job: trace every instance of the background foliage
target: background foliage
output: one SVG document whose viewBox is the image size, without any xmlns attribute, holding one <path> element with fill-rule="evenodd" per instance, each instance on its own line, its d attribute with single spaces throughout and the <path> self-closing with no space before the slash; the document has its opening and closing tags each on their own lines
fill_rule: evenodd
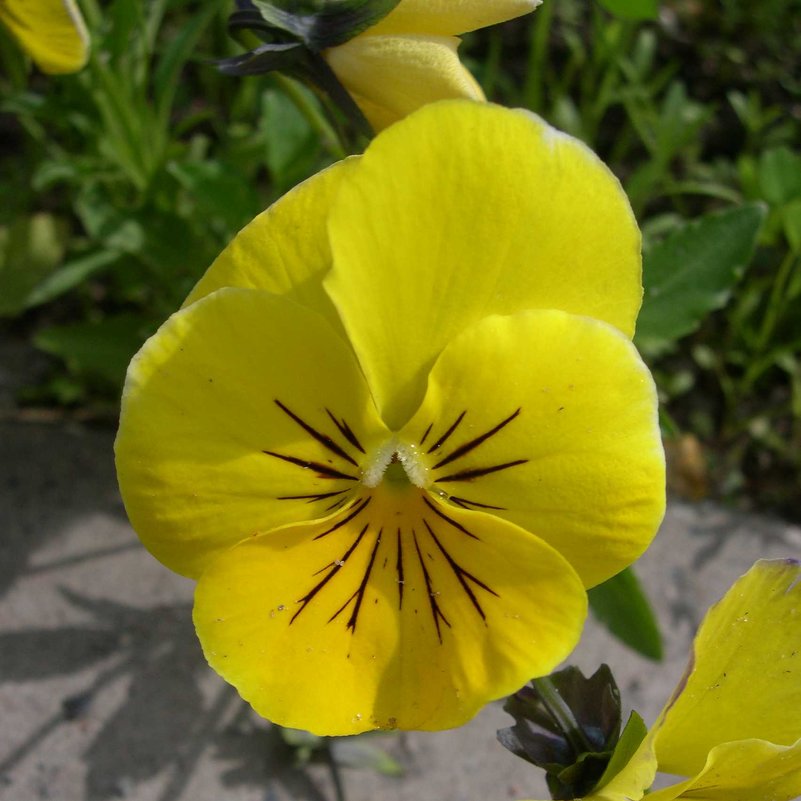
<svg viewBox="0 0 801 801">
<path fill-rule="evenodd" d="M 801 1 L 667 0 L 658 6 L 654 0 L 547 0 L 533 16 L 467 36 L 461 52 L 490 97 L 507 105 L 528 107 L 591 145 L 609 163 L 626 188 L 645 234 L 645 303 L 636 341 L 655 372 L 664 403 L 664 426 L 675 455 L 674 486 L 696 497 L 711 493 L 798 517 L 801 470 L 801 103 Z M 49 373 L 20 396 L 20 405 L 75 407 L 112 419 L 126 363 L 141 342 L 179 305 L 189 288 L 241 225 L 294 184 L 342 154 L 313 94 L 278 75 L 237 80 L 220 75 L 210 61 L 239 52 L 225 31 L 230 4 L 222 0 L 81 1 L 93 38 L 92 62 L 78 75 L 55 79 L 35 74 L 9 41 L 0 42 L 0 334 L 28 341 L 51 357 Z"/>
</svg>

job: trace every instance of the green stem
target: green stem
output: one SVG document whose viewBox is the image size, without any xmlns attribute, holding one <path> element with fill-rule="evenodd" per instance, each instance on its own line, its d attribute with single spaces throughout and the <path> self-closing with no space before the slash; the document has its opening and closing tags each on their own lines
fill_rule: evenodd
<svg viewBox="0 0 801 801">
<path fill-rule="evenodd" d="M 577 755 L 587 752 L 593 752 L 595 749 L 589 741 L 575 717 L 571 708 L 567 705 L 549 676 L 532 679 L 532 683 L 538 692 L 543 703 L 568 740 Z"/>
<path fill-rule="evenodd" d="M 543 111 L 543 88 L 545 84 L 545 68 L 547 56 L 547 51 L 554 14 L 556 0 L 546 0 L 541 9 L 537 11 L 532 19 L 530 44 L 526 78 L 523 90 L 522 105 L 526 108 L 539 112 Z"/>
<path fill-rule="evenodd" d="M 348 155 L 347 151 L 336 132 L 315 103 L 311 102 L 309 98 L 294 80 L 276 72 L 272 76 L 276 83 L 289 98 L 311 126 L 318 134 L 336 159 L 343 159 Z"/>
<path fill-rule="evenodd" d="M 766 311 L 757 341 L 757 351 L 761 353 L 765 348 L 784 309 L 786 296 L 785 292 L 786 286 L 790 279 L 794 265 L 795 257 L 793 251 L 788 251 L 780 266 L 776 279 L 773 284 L 770 299 L 767 305 Z"/>
</svg>

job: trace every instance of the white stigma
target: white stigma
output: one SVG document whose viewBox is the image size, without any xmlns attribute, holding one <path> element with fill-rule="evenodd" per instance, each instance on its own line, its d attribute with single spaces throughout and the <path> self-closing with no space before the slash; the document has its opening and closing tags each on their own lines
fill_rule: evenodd
<svg viewBox="0 0 801 801">
<path fill-rule="evenodd" d="M 426 487 L 428 469 L 420 462 L 416 446 L 400 442 L 394 436 L 379 447 L 372 455 L 363 470 L 362 483 L 369 488 L 377 487 L 384 477 L 388 467 L 395 461 L 401 464 L 410 483 L 421 488 Z"/>
</svg>

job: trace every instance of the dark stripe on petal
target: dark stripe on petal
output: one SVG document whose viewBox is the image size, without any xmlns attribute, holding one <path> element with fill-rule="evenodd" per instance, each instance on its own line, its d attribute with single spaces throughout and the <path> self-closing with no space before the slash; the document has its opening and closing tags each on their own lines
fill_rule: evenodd
<svg viewBox="0 0 801 801">
<path fill-rule="evenodd" d="M 328 566 L 330 570 L 308 593 L 298 600 L 301 605 L 299 609 L 294 613 L 290 620 L 290 626 L 304 610 L 308 604 L 319 592 L 339 571 L 361 541 L 369 526 L 369 523 L 364 525 L 354 541 L 341 558 Z M 317 571 L 314 575 L 321 571 Z"/>
<path fill-rule="evenodd" d="M 443 613 L 437 600 L 438 594 L 434 591 L 430 575 L 426 566 L 417 540 L 416 534 L 413 530 L 412 533 L 418 558 L 423 574 L 429 603 L 439 642 L 442 644 L 442 638 L 440 625 L 440 621 L 444 622 L 451 629 L 451 625 Z"/>
<path fill-rule="evenodd" d="M 267 450 L 262 450 L 264 454 L 272 456 L 305 469 L 311 469 L 315 470 L 320 478 L 327 478 L 357 481 L 357 477 L 342 472 L 326 465 L 316 462 L 274 452 Z"/>
<path fill-rule="evenodd" d="M 527 463 L 529 459 L 519 459 L 514 461 L 482 468 L 477 468 L 463 471 L 440 478 L 436 479 L 436 483 L 463 481 L 469 481 L 496 472 Z"/>
<path fill-rule="evenodd" d="M 483 620 L 486 622 L 486 616 L 473 590 L 468 583 L 469 581 L 496 597 L 501 597 L 493 589 L 470 573 L 462 568 L 451 556 L 438 539 L 428 522 L 424 520 L 423 522 L 432 538 L 445 558 L 457 579 L 469 598 L 472 604 Z"/>
<path fill-rule="evenodd" d="M 463 419 L 466 413 L 466 410 L 459 415 L 453 423 L 439 439 L 431 446 L 427 452 L 429 454 L 439 449 L 455 431 Z"/>
<path fill-rule="evenodd" d="M 341 458 L 358 467 L 358 463 L 337 444 L 331 438 L 314 428 L 285 406 L 281 401 L 274 399 L 274 403 L 287 415 L 307 432 L 318 442 L 330 451 Z"/>
<path fill-rule="evenodd" d="M 332 533 L 348 523 L 360 514 L 370 502 L 371 498 L 369 496 L 364 499 L 356 502 L 356 505 L 353 511 L 348 515 L 340 520 L 334 525 L 325 531 L 315 536 L 313 539 L 316 540 L 320 539 Z"/>
<path fill-rule="evenodd" d="M 348 442 L 364 454 L 366 453 L 355 434 L 344 419 L 338 421 L 331 411 L 326 408 L 326 411 L 329 417 L 335 424 L 342 435 L 346 438 Z"/>
<path fill-rule="evenodd" d="M 434 465 L 432 469 L 437 469 L 451 462 L 464 456 L 500 431 L 520 414 L 522 408 L 518 408 L 517 410 L 491 429 L 458 447 L 447 456 Z"/>
<path fill-rule="evenodd" d="M 461 532 L 474 539 L 479 540 L 477 536 L 472 533 L 464 526 L 460 523 L 447 515 L 442 511 L 426 497 L 423 498 L 425 504 L 437 515 Z"/>
</svg>

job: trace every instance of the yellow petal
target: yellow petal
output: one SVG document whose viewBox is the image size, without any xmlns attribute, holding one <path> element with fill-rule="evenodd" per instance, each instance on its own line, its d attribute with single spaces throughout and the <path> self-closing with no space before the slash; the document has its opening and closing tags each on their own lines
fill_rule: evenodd
<svg viewBox="0 0 801 801">
<path fill-rule="evenodd" d="M 425 105 L 440 100 L 454 98 L 484 99 L 482 90 L 467 69 L 460 62 L 457 54 L 458 40 L 452 37 L 408 36 L 359 36 L 342 45 L 326 51 L 325 57 L 339 80 L 353 97 L 375 130 L 380 131 Z"/>
<path fill-rule="evenodd" d="M 0 5 L 0 20 L 12 33 L 41 70 L 46 73 L 57 74 L 76 72 L 87 63 L 89 52 L 89 37 L 84 21 L 74 0 L 1 0 Z"/>
<path fill-rule="evenodd" d="M 704 767 L 698 775 L 671 787 L 648 794 L 648 801 L 672 801 L 676 799 L 687 799 L 693 801 L 791 801 L 801 796 L 801 740 L 789 746 L 782 746 L 760 740 L 753 739 L 726 743 L 713 749 Z"/>
<path fill-rule="evenodd" d="M 732 586 L 723 599 L 708 612 L 695 639 L 693 659 L 688 677 L 664 712 L 656 739 L 656 752 L 661 771 L 690 776 L 701 770 L 711 749 L 720 743 L 753 738 L 770 741 L 781 746 L 789 746 L 801 738 L 801 680 L 801 566 L 792 559 L 759 562 Z"/>
<path fill-rule="evenodd" d="M 467 326 L 492 313 L 508 314 L 528 308 L 555 308 L 604 320 L 631 336 L 642 293 L 639 231 L 624 193 L 611 172 L 581 143 L 556 131 L 531 114 L 478 103 L 451 101 L 426 107 L 377 136 L 343 187 L 333 206 L 329 225 L 335 266 L 323 283 L 337 306 L 386 422 L 394 429 L 403 425 L 421 403 L 429 370 L 444 345 Z"/>
<path fill-rule="evenodd" d="M 630 341 L 606 323 L 557 311 L 530 311 L 507 317 L 493 316 L 470 328 L 446 347 L 432 370 L 426 397 L 419 411 L 399 436 L 417 446 L 420 460 L 428 467 L 428 485 L 460 507 L 488 510 L 519 525 L 552 545 L 573 565 L 588 587 L 600 582 L 634 561 L 653 539 L 663 514 L 665 498 L 664 464 L 654 383 Z"/>
<path fill-rule="evenodd" d="M 553 549 L 511 524 L 484 514 L 446 508 L 412 485 L 395 487 L 384 481 L 374 490 L 365 490 L 338 519 L 289 527 L 247 540 L 218 557 L 201 576 L 195 598 L 195 623 L 208 661 L 262 715 L 280 724 L 329 735 L 351 734 L 375 728 L 440 729 L 464 724 L 488 701 L 516 691 L 530 676 L 548 672 L 575 647 L 586 612 L 586 597 L 574 571 Z"/>
<path fill-rule="evenodd" d="M 172 316 L 132 360 L 125 387 L 116 450 L 118 479 L 130 521 L 148 549 L 171 569 L 194 577 L 215 555 L 251 534 L 290 522 L 321 518 L 346 501 L 360 483 L 362 454 L 386 437 L 352 353 L 320 316 L 294 303 L 255 289 L 222 289 Z"/>
<path fill-rule="evenodd" d="M 369 29 L 368 34 L 387 34 L 410 33 L 445 35 L 457 35 L 502 22 L 521 16 L 532 11 L 540 4 L 540 0 L 460 0 L 402 0 L 394 10 L 376 25 Z"/>
<path fill-rule="evenodd" d="M 188 305 L 220 288 L 231 287 L 262 289 L 277 295 L 283 295 L 322 314 L 336 329 L 341 330 L 340 319 L 329 298 L 322 289 L 322 277 L 330 270 L 332 260 L 326 227 L 328 213 L 333 197 L 356 160 L 348 159 L 324 170 L 295 187 L 245 227 L 224 250 L 190 293 L 184 304 Z"/>
</svg>

